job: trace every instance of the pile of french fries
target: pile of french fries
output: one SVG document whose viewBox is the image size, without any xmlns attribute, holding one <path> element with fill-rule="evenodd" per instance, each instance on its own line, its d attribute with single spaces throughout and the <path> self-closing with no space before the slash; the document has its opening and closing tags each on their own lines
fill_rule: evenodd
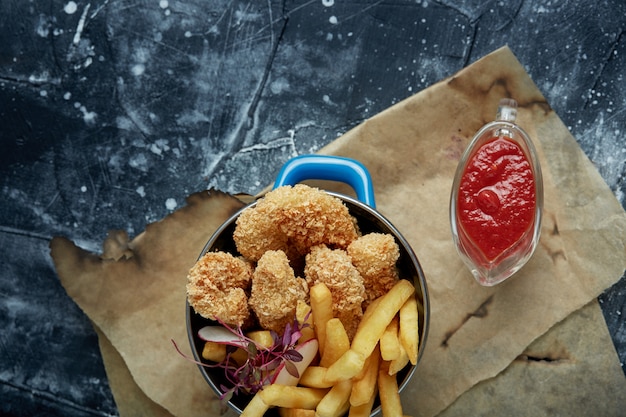
<svg viewBox="0 0 626 417">
<path fill-rule="evenodd" d="M 408 280 L 400 280 L 389 292 L 372 302 L 365 311 L 354 338 L 351 343 L 341 322 L 332 316 L 330 291 L 322 282 L 310 288 L 310 306 L 303 303 L 297 309 L 298 320 L 304 320 L 307 316 L 313 325 L 304 329 L 301 341 L 316 337 L 319 344 L 319 363 L 309 366 L 301 376 L 297 386 L 290 386 L 273 384 L 265 387 L 254 396 L 242 413 L 241 417 L 262 417 L 269 408 L 277 407 L 281 417 L 337 417 L 345 415 L 352 417 L 370 417 L 377 396 L 380 402 L 383 417 L 403 417 L 403 411 L 398 390 L 396 373 L 410 363 L 417 364 L 419 338 L 417 302 L 413 285 Z"/>
</svg>

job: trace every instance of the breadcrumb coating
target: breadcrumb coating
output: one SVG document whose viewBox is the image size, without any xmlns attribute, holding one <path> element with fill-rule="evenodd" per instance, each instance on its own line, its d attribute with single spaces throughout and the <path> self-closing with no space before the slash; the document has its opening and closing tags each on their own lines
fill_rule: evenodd
<svg viewBox="0 0 626 417">
<path fill-rule="evenodd" d="M 265 252 L 259 260 L 252 276 L 252 287 L 249 305 L 256 315 L 260 325 L 265 329 L 272 330 L 282 335 L 288 322 L 292 323 L 296 316 L 296 309 L 299 300 L 306 301 L 308 288 L 304 279 L 296 278 L 286 255 L 283 251 L 270 251 Z"/>
<path fill-rule="evenodd" d="M 311 247 L 321 244 L 344 249 L 359 236 L 356 220 L 350 213 L 341 200 L 319 189 L 302 184 L 292 186 L 285 186 L 274 189 L 257 202 L 256 206 L 244 210 L 237 220 L 233 237 L 239 252 L 247 258 L 256 261 L 268 250 L 283 250 L 293 262 L 299 256 L 305 256 Z"/>
<path fill-rule="evenodd" d="M 353 264 L 360 273 L 363 278 L 366 294 L 366 298 L 364 308 L 373 300 L 387 293 L 399 279 L 396 263 L 400 256 L 399 247 L 392 235 L 380 233 L 370 233 L 360 237 L 351 243 L 347 248 L 347 252 Z"/>
<path fill-rule="evenodd" d="M 187 277 L 187 299 L 196 312 L 202 316 L 212 320 L 219 319 L 232 326 L 243 326 L 250 320 L 250 311 L 248 307 L 248 297 L 246 292 L 249 287 L 252 277 L 252 266 L 244 260 L 224 252 L 208 252 L 198 260 L 190 270 Z"/>
<path fill-rule="evenodd" d="M 217 318 L 232 326 L 248 327 L 257 321 L 260 327 L 282 334 L 286 325 L 295 319 L 298 300 L 308 302 L 308 288 L 320 282 L 327 284 L 332 296 L 333 316 L 341 320 L 350 339 L 354 336 L 365 309 L 370 302 L 388 292 L 399 279 L 396 263 L 399 258 L 399 248 L 392 234 L 370 233 L 361 237 L 356 221 L 342 200 L 323 191 L 303 184 L 283 186 L 269 192 L 253 206 L 242 211 L 237 219 L 233 239 L 241 258 L 225 252 L 211 252 L 204 255 L 188 273 L 187 294 L 190 305 L 202 316 L 213 320 Z M 296 276 L 294 268 L 304 274 L 305 280 Z"/>
<path fill-rule="evenodd" d="M 324 245 L 319 245 L 312 248 L 307 256 L 304 270 L 307 281 L 312 285 L 322 282 L 328 287 L 332 295 L 333 307 L 333 316 L 340 319 L 351 341 L 355 333 L 363 314 L 362 304 L 365 298 L 365 289 L 361 275 L 351 262 L 347 252 L 341 249 L 331 249 Z"/>
</svg>

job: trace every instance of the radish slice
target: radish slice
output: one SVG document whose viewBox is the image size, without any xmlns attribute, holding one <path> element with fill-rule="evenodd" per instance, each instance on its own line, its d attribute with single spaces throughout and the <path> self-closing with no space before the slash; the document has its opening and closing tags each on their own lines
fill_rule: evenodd
<svg viewBox="0 0 626 417">
<path fill-rule="evenodd" d="M 295 386 L 298 384 L 300 377 L 306 369 L 311 363 L 315 357 L 318 351 L 319 344 L 317 339 L 310 339 L 294 348 L 302 355 L 303 359 L 298 362 L 293 362 L 298 372 L 298 377 L 291 375 L 283 363 L 279 365 L 274 374 L 272 384 L 287 385 Z"/>
<path fill-rule="evenodd" d="M 212 342 L 224 344 L 234 345 L 240 347 L 246 347 L 247 343 L 246 341 L 241 339 L 241 337 L 233 333 L 227 329 L 221 326 L 205 326 L 198 331 L 198 336 L 203 340 L 208 342 Z"/>
</svg>

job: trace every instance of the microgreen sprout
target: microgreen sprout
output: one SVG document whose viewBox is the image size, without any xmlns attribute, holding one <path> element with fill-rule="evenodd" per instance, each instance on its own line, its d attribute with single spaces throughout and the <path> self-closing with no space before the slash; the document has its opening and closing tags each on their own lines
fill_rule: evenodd
<svg viewBox="0 0 626 417">
<path fill-rule="evenodd" d="M 226 344 L 226 357 L 222 362 L 209 364 L 195 361 L 199 365 L 209 368 L 223 368 L 227 384 L 221 384 L 220 389 L 223 393 L 220 398 L 226 401 L 230 400 L 233 396 L 241 393 L 254 394 L 270 383 L 277 368 L 282 364 L 290 375 L 299 377 L 297 368 L 293 363 L 302 361 L 303 356 L 294 348 L 302 334 L 301 330 L 310 325 L 306 323 L 301 324 L 296 320 L 287 324 L 282 336 L 271 330 L 273 344 L 267 348 L 259 345 L 253 340 L 247 337 L 240 327 L 233 328 L 218 319 L 218 323 L 235 335 L 237 342 L 217 342 Z M 233 355 L 239 347 L 246 352 L 244 363 L 238 363 Z"/>
</svg>

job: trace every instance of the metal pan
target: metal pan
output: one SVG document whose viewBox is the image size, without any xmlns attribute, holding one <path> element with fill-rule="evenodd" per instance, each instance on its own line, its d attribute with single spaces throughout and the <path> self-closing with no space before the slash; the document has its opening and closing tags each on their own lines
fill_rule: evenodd
<svg viewBox="0 0 626 417">
<path fill-rule="evenodd" d="M 329 194 L 341 199 L 351 213 L 357 220 L 360 231 L 364 234 L 372 232 L 385 233 L 393 235 L 400 249 L 400 257 L 397 263 L 401 278 L 409 280 L 414 284 L 419 308 L 419 325 L 420 333 L 418 364 L 406 366 L 397 376 L 400 392 L 408 384 L 421 359 L 427 338 L 429 321 L 429 301 L 425 277 L 417 257 L 404 237 L 391 223 L 375 209 L 375 201 L 371 177 L 366 168 L 358 161 L 342 157 L 315 155 L 304 155 L 289 160 L 282 168 L 277 177 L 274 188 L 286 185 L 291 185 L 308 180 L 331 180 L 346 183 L 355 190 L 357 199 L 344 195 L 328 191 Z M 210 238 L 199 256 L 211 251 L 223 251 L 238 254 L 235 244 L 232 238 L 236 221 L 241 211 L 256 205 L 256 202 L 241 209 L 220 226 Z M 194 357 L 198 362 L 209 363 L 200 356 L 205 343 L 196 334 L 201 327 L 215 323 L 196 314 L 191 306 L 187 303 L 186 308 L 186 318 L 188 335 Z M 206 367 L 199 365 L 199 371 L 218 396 L 223 393 L 220 387 L 225 381 L 223 369 Z M 239 395 L 234 397 L 227 403 L 236 413 L 241 413 L 251 399 L 250 395 Z M 376 401 L 371 416 L 380 413 L 380 404 Z M 279 414 L 271 408 L 266 415 L 271 416 Z"/>
</svg>

